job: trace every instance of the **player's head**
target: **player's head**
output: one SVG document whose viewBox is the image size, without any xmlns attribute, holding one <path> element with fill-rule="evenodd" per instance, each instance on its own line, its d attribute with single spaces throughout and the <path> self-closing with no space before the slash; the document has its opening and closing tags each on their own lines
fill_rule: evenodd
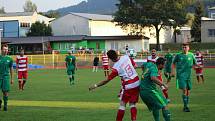
<svg viewBox="0 0 215 121">
<path fill-rule="evenodd" d="M 171 49 L 170 51 L 170 48 L 167 48 L 167 52 L 170 53 Z"/>
<path fill-rule="evenodd" d="M 23 56 L 24 54 L 24 49 L 20 49 L 20 55 Z"/>
<path fill-rule="evenodd" d="M 154 47 L 151 51 L 151 55 L 153 56 L 156 56 L 156 49 Z"/>
<path fill-rule="evenodd" d="M 72 55 L 72 51 L 68 51 L 68 55 Z"/>
<path fill-rule="evenodd" d="M 156 64 L 159 70 L 162 70 L 164 67 L 166 60 L 165 58 L 161 57 L 160 57 L 156 60 Z"/>
<path fill-rule="evenodd" d="M 112 61 L 115 62 L 118 60 L 118 55 L 116 51 L 114 50 L 109 50 L 107 53 L 108 58 Z"/>
<path fill-rule="evenodd" d="M 190 43 L 186 42 L 182 44 L 182 48 L 184 53 L 187 53 L 189 50 L 190 49 L 189 44 Z"/>
<path fill-rule="evenodd" d="M 199 55 L 200 53 L 200 51 L 198 50 L 196 50 L 196 54 Z"/>
<path fill-rule="evenodd" d="M 1 47 L 2 55 L 7 55 L 8 53 L 8 45 L 7 44 L 3 44 Z"/>
</svg>

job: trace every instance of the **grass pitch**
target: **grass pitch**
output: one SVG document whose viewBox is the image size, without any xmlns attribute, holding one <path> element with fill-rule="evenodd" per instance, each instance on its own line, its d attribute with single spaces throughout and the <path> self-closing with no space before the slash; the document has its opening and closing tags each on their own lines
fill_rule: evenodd
<svg viewBox="0 0 215 121">
<path fill-rule="evenodd" d="M 99 88 L 92 92 L 88 92 L 88 86 L 105 78 L 102 70 L 94 74 L 91 69 L 79 69 L 76 73 L 75 78 L 76 80 L 75 85 L 70 86 L 67 77 L 65 70 L 35 70 L 29 71 L 29 79 L 27 83 L 24 91 L 19 91 L 17 86 L 18 84 L 16 79 L 13 86 L 11 86 L 11 91 L 9 97 L 9 106 L 7 112 L 0 111 L 0 121 L 114 121 L 115 119 L 119 101 L 117 95 L 120 89 L 120 80 L 118 77 L 105 86 Z M 193 89 L 191 90 L 190 105 L 191 113 L 186 113 L 182 112 L 182 107 L 181 92 L 175 88 L 175 79 L 172 80 L 169 91 L 169 95 L 171 100 L 169 107 L 172 115 L 171 117 L 173 121 L 214 121 L 215 119 L 214 111 L 215 107 L 215 92 L 214 88 L 215 84 L 214 77 L 215 69 L 205 69 L 205 84 L 197 84 L 196 79 L 194 74 L 193 77 Z M 140 100 L 137 106 L 138 110 L 137 121 L 153 121 L 152 114 L 148 110 L 141 100 Z M 124 121 L 130 121 L 130 112 L 128 106 L 125 114 Z M 160 113 L 161 121 L 163 121 L 162 115 Z M 139 69 L 138 71 L 140 74 L 141 72 Z"/>
</svg>

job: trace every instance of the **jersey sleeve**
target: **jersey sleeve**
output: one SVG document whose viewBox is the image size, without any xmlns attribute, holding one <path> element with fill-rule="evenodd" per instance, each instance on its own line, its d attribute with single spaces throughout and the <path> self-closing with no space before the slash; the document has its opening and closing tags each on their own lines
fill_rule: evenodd
<svg viewBox="0 0 215 121">
<path fill-rule="evenodd" d="M 178 60 L 178 55 L 176 55 L 173 59 L 173 64 L 175 64 Z"/>
<path fill-rule="evenodd" d="M 194 55 L 195 54 L 192 54 L 193 62 L 194 65 L 198 64 L 197 63 L 197 61 Z"/>
<path fill-rule="evenodd" d="M 13 67 L 13 59 L 11 57 L 10 60 L 9 66 L 10 68 Z"/>
<path fill-rule="evenodd" d="M 136 67 L 137 67 L 137 65 L 131 57 L 130 60 L 133 66 Z"/>
<path fill-rule="evenodd" d="M 110 75 L 108 75 L 108 80 L 112 80 L 113 79 L 117 76 L 118 76 L 118 71 L 117 70 L 112 68 L 112 71 Z"/>
<path fill-rule="evenodd" d="M 155 65 L 151 66 L 149 69 L 150 73 L 150 77 L 157 77 L 158 75 L 158 71 Z"/>
</svg>

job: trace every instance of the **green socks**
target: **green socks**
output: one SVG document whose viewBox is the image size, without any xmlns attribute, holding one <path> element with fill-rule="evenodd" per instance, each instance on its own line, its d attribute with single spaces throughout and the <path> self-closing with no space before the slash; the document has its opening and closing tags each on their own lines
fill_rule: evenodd
<svg viewBox="0 0 215 121">
<path fill-rule="evenodd" d="M 185 95 L 182 95 L 183 103 L 184 103 L 184 107 L 187 107 L 189 99 L 189 97 Z"/>
<path fill-rule="evenodd" d="M 4 107 L 7 107 L 8 97 L 9 96 L 3 96 L 4 103 Z"/>
<path fill-rule="evenodd" d="M 155 121 L 159 121 L 159 110 L 153 110 L 153 116 Z"/>
<path fill-rule="evenodd" d="M 166 121 L 170 121 L 170 114 L 169 110 L 162 110 L 163 116 L 165 120 Z"/>
</svg>

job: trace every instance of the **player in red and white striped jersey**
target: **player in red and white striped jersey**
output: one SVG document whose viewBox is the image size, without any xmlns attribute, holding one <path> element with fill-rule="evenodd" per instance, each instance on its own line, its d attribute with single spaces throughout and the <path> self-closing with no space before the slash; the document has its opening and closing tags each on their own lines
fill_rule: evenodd
<svg viewBox="0 0 215 121">
<path fill-rule="evenodd" d="M 27 56 L 24 55 L 24 49 L 21 49 L 20 53 L 21 54 L 17 56 L 16 59 L 16 70 L 18 73 L 19 88 L 19 90 L 24 90 L 24 86 L 27 80 L 28 76 L 28 71 L 27 73 L 28 67 L 28 60 Z"/>
<path fill-rule="evenodd" d="M 140 83 L 139 78 L 134 66 L 136 65 L 132 58 L 131 58 L 127 55 L 126 55 L 119 57 L 118 56 L 115 50 L 109 50 L 107 53 L 108 57 L 112 62 L 113 60 L 114 65 L 113 65 L 111 74 L 104 80 L 90 87 L 89 88 L 90 91 L 98 87 L 102 86 L 106 84 L 111 80 L 117 76 L 121 77 L 121 82 L 122 88 L 120 96 L 120 104 L 117 115 L 116 120 L 117 121 L 122 121 L 122 120 L 124 116 L 126 104 L 129 102 L 130 109 L 131 115 L 131 119 L 132 121 L 136 121 L 136 117 L 137 113 L 136 104 L 138 102 L 139 92 L 139 87 Z"/>
<path fill-rule="evenodd" d="M 105 77 L 109 75 L 109 60 L 107 55 L 106 52 L 103 52 L 102 59 L 102 64 L 105 76 Z"/>
<path fill-rule="evenodd" d="M 156 60 L 159 58 L 156 53 L 156 49 L 153 48 L 151 51 L 151 56 L 148 56 L 147 58 L 147 62 L 151 62 L 156 63 Z"/>
<path fill-rule="evenodd" d="M 204 82 L 203 69 L 203 57 L 201 53 L 199 52 L 201 51 L 196 51 L 195 57 L 198 65 L 200 65 L 200 67 L 195 67 L 196 73 L 196 75 L 198 83 L 202 82 L 201 81 L 202 79 L 203 84 Z M 201 79 L 200 81 L 200 76 L 201 78 Z"/>
</svg>

